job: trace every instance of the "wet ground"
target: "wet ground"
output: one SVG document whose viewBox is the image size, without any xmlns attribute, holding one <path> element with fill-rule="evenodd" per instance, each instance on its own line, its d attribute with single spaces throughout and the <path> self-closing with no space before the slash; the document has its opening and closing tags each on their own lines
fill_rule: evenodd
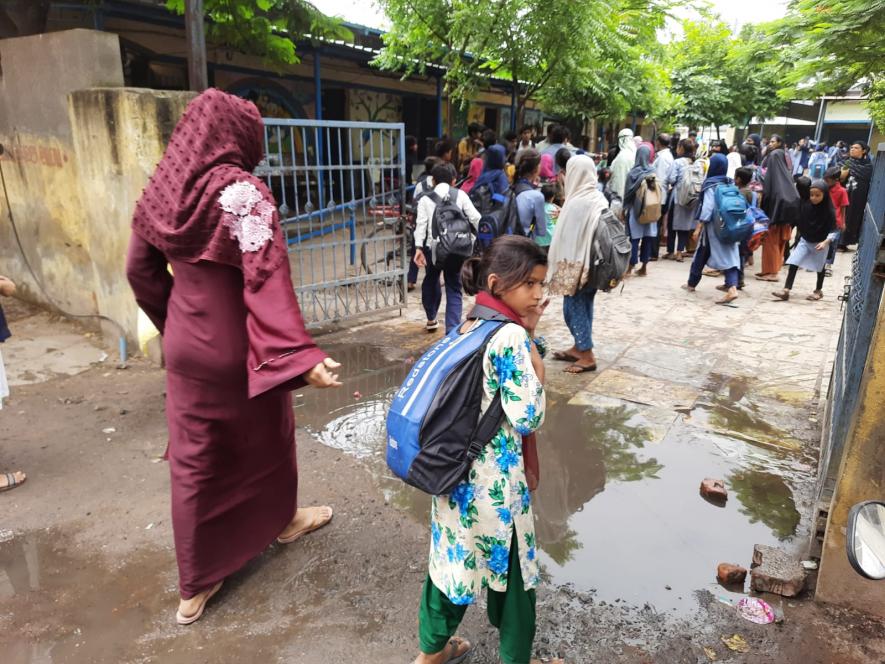
<svg viewBox="0 0 885 664">
<path fill-rule="evenodd" d="M 827 383 L 839 315 L 837 303 L 769 303 L 757 281 L 735 308 L 715 307 L 710 279 L 694 298 L 677 290 L 684 266 L 658 262 L 649 278 L 628 283 L 623 293 L 599 296 L 595 329 L 600 371 L 574 378 L 548 364 L 549 411 L 539 439 L 542 475 L 535 503 L 545 582 L 539 593 L 538 655 L 565 655 L 569 662 L 842 662 L 885 662 L 885 625 L 861 614 L 815 604 L 807 595 L 794 601 L 768 597 L 786 617 L 782 625 L 755 626 L 737 617 L 730 603 L 744 592 L 714 582 L 718 562 L 749 564 L 755 543 L 774 544 L 805 556 L 811 535 L 819 402 Z M 120 372 L 109 359 L 86 370 L 29 372 L 35 360 L 20 355 L 12 402 L 1 412 L 0 465 L 26 469 L 28 484 L 0 497 L 0 662 L 408 662 L 415 649 L 416 601 L 426 569 L 428 498 L 390 476 L 383 461 L 385 407 L 392 392 L 431 337 L 421 332 L 417 304 L 403 317 L 360 327 L 322 340 L 347 369 L 343 390 L 295 393 L 302 501 L 334 503 L 337 515 L 331 527 L 291 547 L 274 546 L 229 580 L 201 622 L 188 629 L 171 624 L 177 593 L 168 509 L 168 470 L 159 458 L 165 446 L 162 372 L 141 361 Z M 13 333 L 32 346 L 45 336 L 86 338 L 68 324 L 12 308 Z M 480 610 L 469 611 L 462 631 L 479 645 L 475 663 L 496 662 L 495 636 Z M 725 505 L 706 502 L 697 491 L 703 477 L 721 477 L 730 491 Z M 542 330 L 557 348 L 568 341 L 559 310 L 552 309 Z M 733 652 L 720 639 L 737 633 L 747 641 L 748 653 Z M 17 349 L 6 344 L 7 366 Z"/>
</svg>

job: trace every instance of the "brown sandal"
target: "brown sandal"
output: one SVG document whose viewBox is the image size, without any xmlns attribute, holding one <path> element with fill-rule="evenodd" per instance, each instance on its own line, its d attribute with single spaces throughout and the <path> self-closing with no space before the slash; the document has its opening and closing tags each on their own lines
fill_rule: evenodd
<svg viewBox="0 0 885 664">
<path fill-rule="evenodd" d="M 820 291 L 814 291 L 812 294 L 808 295 L 806 299 L 810 301 L 818 301 L 822 299 L 823 299 L 823 293 Z"/>
</svg>

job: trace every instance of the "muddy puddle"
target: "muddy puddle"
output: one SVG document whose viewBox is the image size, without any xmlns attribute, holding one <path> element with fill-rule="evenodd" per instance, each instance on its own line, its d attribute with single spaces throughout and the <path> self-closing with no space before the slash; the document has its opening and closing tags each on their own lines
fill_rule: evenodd
<svg viewBox="0 0 885 664">
<path fill-rule="evenodd" d="M 538 437 L 542 476 L 534 503 L 544 574 L 554 584 L 573 584 L 576 589 L 593 593 L 601 601 L 642 606 L 647 603 L 660 612 L 688 613 L 697 607 L 696 591 L 708 590 L 715 596 L 733 596 L 742 589 L 724 589 L 715 582 L 716 567 L 721 561 L 749 565 L 755 543 L 778 545 L 798 551 L 809 531 L 808 487 L 813 484 L 815 461 L 802 452 L 800 441 L 767 418 L 767 402 L 754 400 L 759 389 L 750 380 L 713 376 L 690 407 L 669 408 L 600 395 L 549 393 L 547 420 Z M 346 366 L 344 390 L 306 393 L 295 401 L 298 424 L 307 428 L 325 444 L 361 459 L 387 502 L 425 523 L 430 499 L 391 476 L 384 461 L 386 405 L 410 367 L 410 362 L 387 362 L 378 350 L 366 347 L 331 349 Z M 723 505 L 711 504 L 699 496 L 699 485 L 706 476 L 725 479 L 730 499 Z"/>
</svg>

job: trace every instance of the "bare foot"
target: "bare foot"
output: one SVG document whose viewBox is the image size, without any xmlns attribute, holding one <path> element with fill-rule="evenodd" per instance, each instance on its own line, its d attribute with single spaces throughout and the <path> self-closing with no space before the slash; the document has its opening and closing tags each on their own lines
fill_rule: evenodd
<svg viewBox="0 0 885 664">
<path fill-rule="evenodd" d="M 647 264 L 642 264 L 642 267 L 636 272 L 636 276 L 643 277 L 647 276 Z"/>
<path fill-rule="evenodd" d="M 19 486 L 25 482 L 27 478 L 26 474 L 21 471 L 12 471 L 14 472 L 0 474 L 0 492 L 10 490 Z"/>
<path fill-rule="evenodd" d="M 451 638 L 445 648 L 437 653 L 431 654 L 422 653 L 415 659 L 413 664 L 445 664 L 454 660 L 458 662 L 463 661 L 472 649 L 471 642 L 456 636 Z"/>
<path fill-rule="evenodd" d="M 216 585 L 211 588 L 200 593 L 189 599 L 181 599 L 176 617 L 178 624 L 183 625 L 188 625 L 193 623 L 200 619 L 208 602 L 221 588 L 223 581 L 219 581 Z"/>
<path fill-rule="evenodd" d="M 283 532 L 278 536 L 277 541 L 282 544 L 288 544 L 293 542 L 301 537 L 326 525 L 331 521 L 333 514 L 332 508 L 327 506 L 298 508 L 293 519 Z"/>
<path fill-rule="evenodd" d="M 727 304 L 735 300 L 739 297 L 736 287 L 733 286 L 728 289 L 726 293 L 721 299 L 717 300 L 716 304 Z"/>
<path fill-rule="evenodd" d="M 5 276 L 0 275 L 0 295 L 7 296 L 12 296 L 16 291 L 16 285 L 12 280 Z"/>
<path fill-rule="evenodd" d="M 681 284 L 681 288 L 687 291 L 692 293 L 696 292 L 696 288 L 691 286 L 687 284 L 683 284 L 682 286 Z"/>
</svg>

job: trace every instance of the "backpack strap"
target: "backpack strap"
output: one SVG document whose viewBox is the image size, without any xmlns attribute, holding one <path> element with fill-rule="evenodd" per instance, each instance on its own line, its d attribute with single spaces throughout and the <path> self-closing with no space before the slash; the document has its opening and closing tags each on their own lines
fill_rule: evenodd
<svg viewBox="0 0 885 664">
<path fill-rule="evenodd" d="M 466 457 L 471 463 L 476 460 L 486 445 L 490 442 L 501 425 L 504 415 L 501 396 L 501 392 L 497 391 L 489 407 L 480 418 L 471 436 L 466 453 Z"/>
<path fill-rule="evenodd" d="M 483 305 L 475 305 L 467 316 L 467 320 L 477 320 L 475 319 L 502 322 L 506 323 L 514 321 L 495 310 Z"/>
<path fill-rule="evenodd" d="M 441 198 L 432 188 L 426 195 L 435 205 L 431 220 L 431 238 L 435 239 L 439 237 L 439 225 L 437 211 L 442 202 Z"/>
</svg>

